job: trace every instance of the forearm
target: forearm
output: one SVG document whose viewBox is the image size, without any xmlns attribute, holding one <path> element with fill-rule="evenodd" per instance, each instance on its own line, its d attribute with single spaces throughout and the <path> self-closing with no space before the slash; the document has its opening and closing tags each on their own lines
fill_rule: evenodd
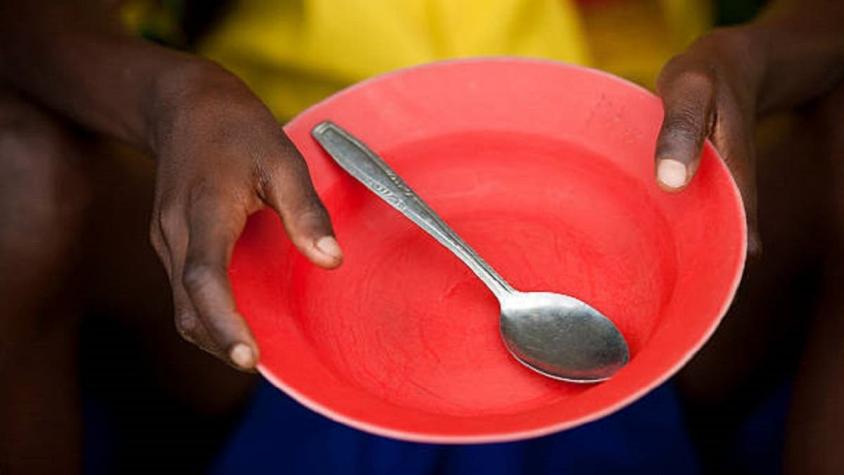
<svg viewBox="0 0 844 475">
<path fill-rule="evenodd" d="M 117 138 L 146 149 L 154 148 L 155 132 L 153 117 L 158 117 L 164 96 L 176 89 L 171 83 L 190 74 L 191 69 L 203 68 L 206 63 L 191 56 L 161 47 L 126 34 L 103 2 L 84 2 L 48 0 L 0 0 L 0 80 L 88 128 Z"/>
</svg>

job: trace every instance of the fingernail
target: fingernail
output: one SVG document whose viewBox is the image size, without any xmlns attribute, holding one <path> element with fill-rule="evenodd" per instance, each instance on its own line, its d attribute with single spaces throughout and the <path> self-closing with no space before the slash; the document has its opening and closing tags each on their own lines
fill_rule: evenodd
<svg viewBox="0 0 844 475">
<path fill-rule="evenodd" d="M 674 189 L 679 188 L 686 184 L 687 178 L 687 170 L 685 165 L 679 161 L 671 159 L 663 159 L 658 163 L 657 176 L 659 181 L 666 187 Z"/>
<path fill-rule="evenodd" d="M 336 260 L 342 259 L 342 251 L 338 243 L 334 237 L 330 236 L 324 236 L 316 241 L 315 246 L 320 252 Z"/>
<path fill-rule="evenodd" d="M 241 343 L 234 345 L 229 354 L 231 360 L 239 367 L 245 369 L 249 369 L 253 368 L 255 364 L 253 351 L 248 345 Z"/>
</svg>

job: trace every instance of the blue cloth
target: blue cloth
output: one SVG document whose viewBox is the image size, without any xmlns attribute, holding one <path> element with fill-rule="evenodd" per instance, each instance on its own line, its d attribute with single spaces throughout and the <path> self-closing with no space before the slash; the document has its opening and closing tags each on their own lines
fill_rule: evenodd
<svg viewBox="0 0 844 475">
<path fill-rule="evenodd" d="M 737 434 L 737 439 L 733 449 L 732 458 L 736 466 L 736 473 L 755 474 L 777 474 L 782 472 L 781 461 L 781 456 L 785 448 L 785 431 L 792 393 L 792 385 L 788 382 L 781 385 L 768 395 L 745 420 Z"/>
<path fill-rule="evenodd" d="M 676 393 L 670 384 L 662 386 L 629 407 L 611 416 L 575 429 L 529 441 L 478 445 L 437 445 L 402 442 L 371 435 L 336 423 L 310 411 L 265 382 L 259 388 L 245 417 L 212 469 L 214 475 L 243 474 L 296 474 L 401 475 L 465 474 L 502 475 L 521 474 L 540 475 L 544 474 L 663 473 L 692 474 L 700 472 L 693 448 L 684 426 Z"/>
</svg>

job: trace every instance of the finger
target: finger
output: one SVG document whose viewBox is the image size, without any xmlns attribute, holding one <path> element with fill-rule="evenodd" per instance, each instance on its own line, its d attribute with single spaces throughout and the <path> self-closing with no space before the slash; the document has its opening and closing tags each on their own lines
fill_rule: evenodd
<svg viewBox="0 0 844 475">
<path fill-rule="evenodd" d="M 242 369 L 252 369 L 258 362 L 258 348 L 245 321 L 237 311 L 227 273 L 233 246 L 245 224 L 246 210 L 231 201 L 209 193 L 192 201 L 189 211 L 189 237 L 182 279 L 185 291 L 197 314 L 215 344 L 226 356 L 229 362 Z"/>
<path fill-rule="evenodd" d="M 762 243 L 758 229 L 757 198 L 754 137 L 752 131 L 755 125 L 755 120 L 751 117 L 744 117 L 734 101 L 725 101 L 719 107 L 719 119 L 712 133 L 712 140 L 730 171 L 735 180 L 741 194 L 745 209 L 748 226 L 748 255 L 757 256 L 762 252 Z"/>
<path fill-rule="evenodd" d="M 185 291 L 180 279 L 173 276 L 181 276 L 187 247 L 187 226 L 183 219 L 184 212 L 174 212 L 169 209 L 161 212 L 157 206 L 154 214 L 155 218 L 151 226 L 151 242 L 162 263 L 170 283 L 174 309 L 174 322 L 178 333 L 186 340 L 206 351 L 224 359 L 202 323 L 198 318 L 192 304 Z"/>
<path fill-rule="evenodd" d="M 205 351 L 227 362 L 229 362 L 225 354 L 211 336 L 209 332 L 197 315 L 183 286 L 175 284 L 171 286 L 173 295 L 175 312 L 175 324 L 177 331 L 181 337 Z"/>
<path fill-rule="evenodd" d="M 325 268 L 334 268 L 342 263 L 343 253 L 335 237 L 328 213 L 313 187 L 304 159 L 286 137 L 279 156 L 266 166 L 265 175 L 262 179 L 260 193 L 266 204 L 280 216 L 290 239 L 303 255 L 315 264 Z"/>
<path fill-rule="evenodd" d="M 715 119 L 715 80 L 713 75 L 690 63 L 682 56 L 668 63 L 658 81 L 658 92 L 662 99 L 665 113 L 657 141 L 655 160 L 656 176 L 659 184 L 668 191 L 677 191 L 687 186 L 697 169 L 704 141 L 710 133 Z"/>
</svg>

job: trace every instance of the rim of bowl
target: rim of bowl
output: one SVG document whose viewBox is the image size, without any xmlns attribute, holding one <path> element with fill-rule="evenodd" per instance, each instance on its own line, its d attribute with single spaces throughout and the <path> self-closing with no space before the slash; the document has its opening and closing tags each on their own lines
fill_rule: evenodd
<svg viewBox="0 0 844 475">
<path fill-rule="evenodd" d="M 307 408 L 334 421 L 372 434 L 410 442 L 441 444 L 467 444 L 508 442 L 538 437 L 562 431 L 597 420 L 625 408 L 662 384 L 679 371 L 702 347 L 710 338 L 726 314 L 733 301 L 746 265 L 748 238 L 746 213 L 739 189 L 732 175 L 715 147 L 707 140 L 704 146 L 710 149 L 723 172 L 727 174 L 732 196 L 737 202 L 740 216 L 741 252 L 742 257 L 733 276 L 730 288 L 722 303 L 717 317 L 712 319 L 708 327 L 698 340 L 685 351 L 682 357 L 660 375 L 645 384 L 639 389 L 598 411 L 573 419 L 528 430 L 472 435 L 451 435 L 393 429 L 340 413 L 288 385 L 270 369 L 259 363 L 257 369 L 268 381 Z M 446 67 L 450 65 L 478 63 L 542 64 L 565 68 L 591 75 L 596 75 L 653 97 L 654 93 L 639 85 L 610 73 L 592 68 L 548 59 L 507 56 L 482 56 L 478 57 L 442 60 L 399 69 L 373 76 L 339 91 L 305 109 L 284 126 L 285 130 L 302 117 L 343 95 L 352 94 L 358 90 L 388 78 L 406 74 L 419 70 Z"/>
</svg>

